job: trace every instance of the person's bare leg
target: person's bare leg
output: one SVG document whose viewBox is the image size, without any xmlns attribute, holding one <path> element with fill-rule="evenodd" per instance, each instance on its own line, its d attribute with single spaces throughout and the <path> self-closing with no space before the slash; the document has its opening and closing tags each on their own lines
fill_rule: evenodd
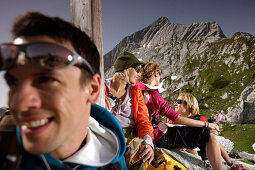
<svg viewBox="0 0 255 170">
<path fill-rule="evenodd" d="M 209 141 L 206 146 L 206 150 L 207 156 L 213 169 L 216 170 L 221 170 L 223 169 L 222 164 L 221 152 L 220 147 L 220 143 L 218 139 L 218 136 L 217 136 L 212 133 L 211 132 L 211 136 Z"/>
<path fill-rule="evenodd" d="M 226 163 L 229 164 L 231 163 L 231 160 L 227 152 L 223 146 L 221 145 L 223 144 L 220 144 L 221 154 Z"/>
</svg>

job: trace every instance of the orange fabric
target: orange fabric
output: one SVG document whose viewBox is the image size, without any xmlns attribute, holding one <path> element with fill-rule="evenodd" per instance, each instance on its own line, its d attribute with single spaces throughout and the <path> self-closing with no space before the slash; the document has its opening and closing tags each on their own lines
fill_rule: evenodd
<svg viewBox="0 0 255 170">
<path fill-rule="evenodd" d="M 149 134 L 147 135 L 151 136 L 152 140 L 154 140 L 153 129 L 153 128 L 149 120 L 149 113 L 146 104 L 145 104 L 143 95 L 141 90 L 139 86 L 137 85 L 133 87 L 131 91 L 131 95 L 132 101 L 134 118 L 136 127 L 138 134 L 139 137 L 142 138 L 146 135 Z"/>
<path fill-rule="evenodd" d="M 106 96 L 109 92 L 109 89 L 105 83 L 104 84 L 104 88 L 105 94 Z"/>
<path fill-rule="evenodd" d="M 149 120 L 149 113 L 146 104 L 145 104 L 143 95 L 141 90 L 139 86 L 137 85 L 131 88 L 131 95 L 132 101 L 134 118 L 136 129 L 138 133 L 138 136 L 142 139 L 145 135 L 149 134 L 147 135 L 151 136 L 152 140 L 154 140 L 153 129 L 153 128 Z M 104 87 L 105 93 L 105 95 L 107 95 L 109 91 L 109 89 L 106 84 L 104 84 L 105 88 Z"/>
</svg>

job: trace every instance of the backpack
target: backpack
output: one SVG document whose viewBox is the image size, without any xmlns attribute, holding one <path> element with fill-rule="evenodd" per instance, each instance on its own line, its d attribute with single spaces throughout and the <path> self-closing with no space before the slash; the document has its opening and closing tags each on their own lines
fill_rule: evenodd
<svg viewBox="0 0 255 170">
<path fill-rule="evenodd" d="M 193 118 L 193 119 L 202 121 L 206 121 L 210 123 L 214 123 L 216 119 L 213 119 L 211 116 L 209 119 L 204 116 L 200 115 L 195 115 Z"/>
<path fill-rule="evenodd" d="M 162 148 L 155 148 L 154 151 L 154 160 L 153 160 L 150 165 L 148 162 L 143 163 L 143 160 L 139 158 L 139 153 L 138 155 L 139 148 L 142 142 L 142 139 L 136 138 L 132 139 L 127 146 L 126 152 L 125 154 L 126 162 L 128 169 L 133 170 L 137 169 L 142 170 L 163 170 L 167 169 L 180 170 L 187 170 L 187 168 L 181 163 L 166 151 L 166 149 Z"/>
<path fill-rule="evenodd" d="M 16 134 L 16 126 L 12 116 L 11 117 L 10 113 L 8 109 L 0 116 L 0 145 L 1 149 L 0 156 L 0 169 L 3 170 L 14 170 L 18 169 L 18 167 L 21 161 L 22 149 L 19 147 Z"/>
</svg>

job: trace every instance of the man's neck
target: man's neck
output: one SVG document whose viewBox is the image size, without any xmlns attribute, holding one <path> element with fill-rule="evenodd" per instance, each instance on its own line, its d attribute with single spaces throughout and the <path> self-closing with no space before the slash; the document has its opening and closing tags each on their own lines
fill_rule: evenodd
<svg viewBox="0 0 255 170">
<path fill-rule="evenodd" d="M 62 144 L 62 145 L 58 147 L 59 148 L 50 153 L 53 157 L 59 160 L 64 160 L 73 155 L 78 151 L 85 145 L 86 145 L 87 139 L 87 132 L 88 134 L 87 130 L 86 133 L 84 137 L 82 137 L 84 135 L 80 135 L 79 139 L 78 139 L 71 141 L 67 142 L 66 140 L 66 144 Z M 77 142 L 80 141 L 82 142 Z M 83 140 L 81 139 L 83 138 Z"/>
</svg>

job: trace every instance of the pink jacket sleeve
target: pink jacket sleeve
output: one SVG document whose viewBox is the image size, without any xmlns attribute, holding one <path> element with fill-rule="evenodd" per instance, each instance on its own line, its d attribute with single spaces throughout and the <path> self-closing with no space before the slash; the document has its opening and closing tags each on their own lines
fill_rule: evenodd
<svg viewBox="0 0 255 170">
<path fill-rule="evenodd" d="M 158 91 L 159 90 L 153 90 L 151 93 L 150 100 L 152 100 L 148 102 L 153 102 L 154 105 L 158 110 L 159 115 L 164 116 L 168 118 L 173 121 L 175 121 L 179 115 L 176 111 L 172 109 L 170 104 L 165 101 L 163 97 L 162 97 Z"/>
</svg>

